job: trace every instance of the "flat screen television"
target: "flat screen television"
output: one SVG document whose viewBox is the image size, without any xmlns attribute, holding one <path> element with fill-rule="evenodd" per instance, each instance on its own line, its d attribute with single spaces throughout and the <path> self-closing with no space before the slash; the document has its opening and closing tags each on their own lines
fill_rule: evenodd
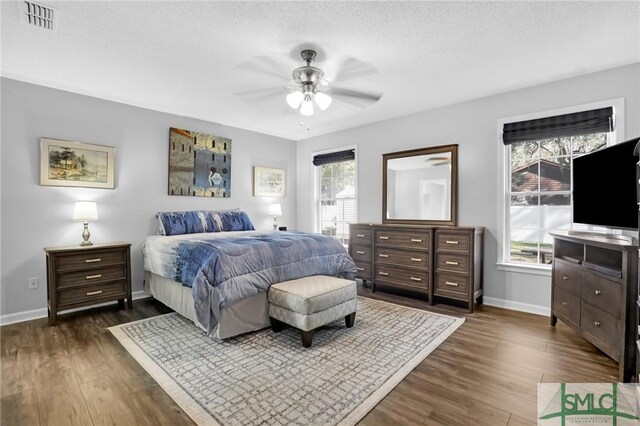
<svg viewBox="0 0 640 426">
<path fill-rule="evenodd" d="M 572 171 L 573 177 L 573 223 L 601 226 L 608 228 L 638 230 L 638 219 L 637 168 L 638 156 L 634 151 L 640 138 L 635 138 L 609 147 L 603 148 L 573 159 Z"/>
</svg>

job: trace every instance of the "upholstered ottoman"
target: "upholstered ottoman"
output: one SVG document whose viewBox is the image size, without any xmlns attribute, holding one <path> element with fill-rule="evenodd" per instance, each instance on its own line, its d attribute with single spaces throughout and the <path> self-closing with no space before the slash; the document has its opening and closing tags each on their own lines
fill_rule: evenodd
<svg viewBox="0 0 640 426">
<path fill-rule="evenodd" d="M 317 275 L 279 283 L 271 286 L 268 293 L 268 306 L 272 329 L 275 333 L 281 331 L 286 324 L 302 330 L 302 342 L 304 347 L 311 347 L 315 329 L 343 317 L 345 318 L 346 327 L 353 327 L 357 306 L 357 289 L 355 281 L 327 276 Z"/>
</svg>

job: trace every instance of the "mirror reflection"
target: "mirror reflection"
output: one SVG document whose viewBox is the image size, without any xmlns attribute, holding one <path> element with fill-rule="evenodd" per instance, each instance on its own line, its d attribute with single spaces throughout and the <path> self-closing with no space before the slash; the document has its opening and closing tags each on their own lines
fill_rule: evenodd
<svg viewBox="0 0 640 426">
<path fill-rule="evenodd" d="M 427 148 L 420 150 L 388 154 L 384 155 L 384 167 L 383 222 L 388 223 L 416 223 L 455 224 L 455 191 L 456 177 L 455 172 L 457 156 L 456 145 L 451 146 Z"/>
</svg>

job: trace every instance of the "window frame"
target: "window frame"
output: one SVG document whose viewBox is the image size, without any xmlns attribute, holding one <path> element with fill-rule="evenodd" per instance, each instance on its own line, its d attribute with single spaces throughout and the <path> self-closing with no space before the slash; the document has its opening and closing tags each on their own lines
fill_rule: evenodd
<svg viewBox="0 0 640 426">
<path fill-rule="evenodd" d="M 347 145 L 324 150 L 316 151 L 312 152 L 310 162 L 317 155 L 327 154 L 335 152 L 350 150 L 354 150 L 355 176 L 355 210 L 356 224 L 359 220 L 359 189 L 358 174 L 359 166 L 358 149 L 357 145 Z M 313 174 L 314 190 L 313 224 L 313 233 L 321 233 L 320 213 L 321 209 L 321 189 L 320 166 L 312 165 Z"/>
<path fill-rule="evenodd" d="M 498 170 L 498 198 L 497 215 L 498 219 L 497 236 L 497 255 L 496 268 L 503 271 L 518 272 L 547 276 L 551 276 L 551 264 L 529 264 L 510 261 L 509 256 L 510 251 L 506 249 L 510 244 L 510 197 L 511 179 L 510 166 L 511 162 L 510 151 L 510 145 L 504 145 L 502 138 L 503 127 L 505 123 L 529 120 L 607 107 L 613 107 L 614 112 L 615 128 L 607 137 L 607 147 L 625 139 L 624 112 L 624 98 L 617 98 L 607 100 L 522 115 L 502 118 L 497 120 Z"/>
</svg>

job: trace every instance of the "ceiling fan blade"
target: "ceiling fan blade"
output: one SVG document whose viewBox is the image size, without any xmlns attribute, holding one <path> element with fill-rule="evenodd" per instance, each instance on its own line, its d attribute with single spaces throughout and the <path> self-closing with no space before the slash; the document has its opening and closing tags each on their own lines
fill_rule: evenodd
<svg viewBox="0 0 640 426">
<path fill-rule="evenodd" d="M 271 57 L 267 56 L 260 56 L 248 62 L 241 64 L 238 68 L 240 72 L 247 72 L 255 73 L 276 78 L 278 80 L 283 81 L 283 84 L 290 80 L 291 70 L 286 64 L 280 63 Z"/>
<path fill-rule="evenodd" d="M 381 93 L 360 91 L 341 88 L 335 87 L 331 87 L 329 93 L 335 96 L 351 98 L 355 98 L 368 103 L 374 103 L 378 101 L 384 95 Z"/>
<path fill-rule="evenodd" d="M 284 97 L 286 95 L 287 91 L 285 87 L 272 87 L 266 88 L 262 87 L 252 88 L 243 87 L 232 91 L 233 94 L 239 97 L 249 100 L 257 100 L 263 98 L 272 98 L 276 96 L 280 96 Z"/>
<path fill-rule="evenodd" d="M 379 74 L 379 72 L 371 65 L 352 57 L 349 57 L 340 63 L 334 73 L 332 73 L 333 77 L 329 80 L 338 83 L 356 78 L 362 78 L 370 75 Z"/>
</svg>

